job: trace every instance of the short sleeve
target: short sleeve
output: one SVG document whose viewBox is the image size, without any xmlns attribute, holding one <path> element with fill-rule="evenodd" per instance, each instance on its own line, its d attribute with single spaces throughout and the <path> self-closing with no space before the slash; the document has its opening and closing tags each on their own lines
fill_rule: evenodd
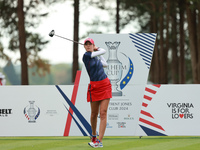
<svg viewBox="0 0 200 150">
<path fill-rule="evenodd" d="M 84 64 L 85 63 L 91 59 L 91 54 L 93 53 L 89 52 L 86 52 L 83 56 L 82 61 L 83 59 Z"/>
</svg>

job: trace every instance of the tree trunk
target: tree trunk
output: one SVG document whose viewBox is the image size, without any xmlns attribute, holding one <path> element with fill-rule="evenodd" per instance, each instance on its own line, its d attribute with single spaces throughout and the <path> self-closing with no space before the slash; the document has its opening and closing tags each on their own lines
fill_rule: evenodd
<svg viewBox="0 0 200 150">
<path fill-rule="evenodd" d="M 166 60 L 167 62 L 167 56 L 166 49 L 164 47 L 164 40 L 163 33 L 164 27 L 163 8 L 163 0 L 160 0 L 159 11 L 160 15 L 159 16 L 159 36 L 160 34 L 159 42 L 160 48 L 159 46 L 160 56 L 160 82 L 162 84 L 166 84 L 167 82 L 167 78 L 166 74 L 167 70 L 167 65 Z"/>
<path fill-rule="evenodd" d="M 185 22 L 184 16 L 185 4 L 185 0 L 179 0 L 179 12 L 180 16 L 179 29 L 180 38 L 179 41 L 180 39 L 179 44 L 180 50 L 179 65 L 179 74 L 180 74 L 179 78 L 180 76 L 179 81 L 182 84 L 186 83 L 185 82 L 185 73 L 186 75 L 185 68 L 185 60 L 184 55 L 185 57 L 184 42 L 185 37 L 184 32 L 184 20 Z"/>
<path fill-rule="evenodd" d="M 74 39 L 73 37 L 74 41 L 79 41 L 79 37 L 78 39 L 79 33 L 79 0 L 74 0 Z M 75 81 L 76 73 L 79 68 L 78 59 L 78 44 L 74 42 L 73 45 L 73 62 L 72 81 L 73 82 Z"/>
<path fill-rule="evenodd" d="M 198 83 L 197 65 L 197 56 L 198 58 L 197 51 L 197 47 L 196 43 L 197 45 L 196 32 L 196 16 L 195 18 L 196 13 L 193 9 L 193 12 L 190 7 L 190 3 L 188 1 L 186 6 L 187 18 L 188 23 L 189 37 L 189 41 L 191 56 L 192 69 L 193 81 L 194 83 Z"/>
<path fill-rule="evenodd" d="M 119 15 L 119 7 L 120 1 L 118 0 L 116 0 L 116 6 L 117 4 L 116 11 L 116 33 L 119 33 L 120 32 L 119 27 L 119 22 L 120 18 Z"/>
<path fill-rule="evenodd" d="M 197 75 L 198 79 L 198 83 L 200 83 L 200 2 L 197 3 L 198 9 L 197 7 L 198 11 L 198 21 L 197 30 L 198 40 L 197 38 L 198 42 L 197 42 L 198 44 L 197 49 L 198 47 L 197 51 L 198 53 L 198 57 L 197 60 L 198 58 L 198 63 L 197 67 L 198 73 Z"/>
<path fill-rule="evenodd" d="M 166 43 L 165 49 L 165 53 L 166 57 L 165 56 L 166 61 L 165 59 L 166 70 L 165 73 L 166 83 L 168 83 L 168 52 L 170 48 L 170 46 L 169 42 L 170 36 L 168 35 L 170 35 L 169 31 L 170 17 L 170 0 L 167 0 L 167 7 L 166 22 L 166 39 L 165 43 Z"/>
<path fill-rule="evenodd" d="M 159 83 L 160 79 L 159 81 L 160 74 L 159 67 L 159 60 L 158 45 L 158 37 L 155 43 L 154 54 L 153 52 L 151 67 L 150 71 L 151 77 L 151 81 L 154 83 Z M 157 11 L 157 6 L 154 0 L 151 4 L 152 6 L 152 10 L 153 10 L 151 14 L 151 32 L 153 33 L 157 33 L 157 19 L 156 15 Z"/>
<path fill-rule="evenodd" d="M 17 11 L 18 21 L 19 40 L 19 46 L 21 58 L 21 83 L 22 85 L 26 85 L 30 84 L 28 82 L 28 72 L 27 57 L 26 46 L 25 48 L 26 40 L 25 30 L 24 21 L 25 23 L 24 18 L 24 10 L 23 12 L 24 1 L 22 0 L 18 0 L 18 7 Z"/>
<path fill-rule="evenodd" d="M 178 54 L 177 46 L 178 48 L 177 41 L 177 24 L 176 13 L 177 15 L 176 8 L 176 1 L 172 3 L 173 5 L 171 17 L 172 19 L 172 61 L 171 65 L 172 73 L 172 83 L 177 84 L 179 83 L 179 78 L 178 78 L 179 76 L 178 71 L 179 73 L 178 68 L 179 68 L 178 65 L 178 57 L 177 52 Z"/>
<path fill-rule="evenodd" d="M 156 47 L 156 42 L 155 40 L 154 54 L 153 52 L 152 58 L 151 65 L 149 73 L 150 79 L 151 82 L 155 83 L 154 77 L 155 71 L 154 59 L 154 55 Z M 150 32 L 153 33 L 154 33 L 154 27 L 155 29 L 154 24 L 153 18 L 154 20 L 153 14 L 151 14 L 150 25 Z"/>
</svg>

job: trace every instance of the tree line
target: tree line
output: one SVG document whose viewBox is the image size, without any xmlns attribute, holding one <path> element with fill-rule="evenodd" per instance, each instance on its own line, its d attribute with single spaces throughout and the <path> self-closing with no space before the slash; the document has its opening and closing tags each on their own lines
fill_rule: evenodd
<svg viewBox="0 0 200 150">
<path fill-rule="evenodd" d="M 140 29 L 138 32 L 157 33 L 157 38 L 151 66 L 149 80 L 155 83 L 162 84 L 173 83 L 177 84 L 192 83 L 200 83 L 200 5 L 200 0 L 135 0 L 113 0 L 109 1 L 103 0 L 73 0 L 74 2 L 74 26 L 74 40 L 76 41 L 88 35 L 88 33 L 104 33 L 99 27 L 111 28 L 115 25 L 115 33 L 120 33 L 126 26 L 131 24 L 135 19 L 139 23 Z M 37 52 L 42 50 L 42 46 L 48 43 L 37 34 L 26 31 L 28 26 L 35 25 L 26 20 L 26 16 L 33 17 L 37 17 L 31 14 L 31 9 L 36 9 L 38 5 L 42 3 L 47 6 L 57 2 L 54 0 L 47 1 L 43 0 L 39 1 L 29 0 L 29 5 L 24 5 L 23 0 L 1 0 L 0 5 L 1 9 L 0 14 L 0 18 L 2 22 L 0 25 L 4 31 L 12 35 L 9 48 L 12 50 L 20 50 L 21 54 L 21 62 L 23 70 L 22 71 L 22 84 L 28 84 L 27 76 L 25 72 L 27 67 L 24 62 L 28 58 L 29 54 L 33 56 L 31 61 L 30 61 L 32 65 L 36 64 L 42 70 L 48 72 L 49 70 L 48 61 L 45 61 L 38 57 Z M 81 12 L 79 4 L 80 3 L 86 7 L 92 6 L 108 12 L 111 18 L 108 22 L 102 21 L 97 18 L 94 19 L 92 23 L 86 23 L 90 26 L 95 27 L 87 32 L 81 37 L 79 34 L 79 19 Z M 78 45 L 74 42 L 73 51 L 73 67 L 72 76 L 74 81 L 76 72 L 79 68 L 78 63 Z M 0 58 L 8 59 L 3 53 L 2 43 L 0 46 Z M 49 15 L 44 13 L 38 16 L 44 17 Z M 31 42 L 30 47 L 25 46 L 27 42 Z M 111 4 L 109 3 L 115 4 L 115 9 Z"/>
</svg>

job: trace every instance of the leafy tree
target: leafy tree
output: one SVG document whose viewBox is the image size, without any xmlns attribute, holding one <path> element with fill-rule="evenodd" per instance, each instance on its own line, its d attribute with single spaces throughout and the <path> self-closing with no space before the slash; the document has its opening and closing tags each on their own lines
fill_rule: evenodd
<svg viewBox="0 0 200 150">
<path fill-rule="evenodd" d="M 32 33 L 30 29 L 32 28 L 36 28 L 37 27 L 39 23 L 41 18 L 45 17 L 49 14 L 46 12 L 41 12 L 40 9 L 42 7 L 47 7 L 52 4 L 53 4 L 57 1 L 55 0 L 47 0 L 49 1 L 43 0 L 38 1 L 36 0 L 1 0 L 0 3 L 0 19 L 1 35 L 6 35 L 9 40 L 9 50 L 13 51 L 17 51 L 20 50 L 20 52 L 21 58 L 20 58 L 22 70 L 21 75 L 21 82 L 24 86 L 24 84 L 29 84 L 28 81 L 28 65 L 33 65 L 33 64 L 37 65 L 37 67 L 43 70 L 48 72 L 49 70 L 49 66 L 48 61 L 44 61 L 39 57 L 38 56 L 38 52 L 42 50 L 44 46 L 44 45 L 48 43 L 48 41 L 43 39 L 39 34 L 40 33 Z M 3 56 L 2 54 L 1 57 Z"/>
</svg>

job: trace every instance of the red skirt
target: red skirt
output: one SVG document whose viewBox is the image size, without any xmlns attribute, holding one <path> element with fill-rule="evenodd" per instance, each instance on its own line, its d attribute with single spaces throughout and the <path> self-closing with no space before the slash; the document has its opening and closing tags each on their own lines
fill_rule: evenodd
<svg viewBox="0 0 200 150">
<path fill-rule="evenodd" d="M 88 86 L 87 98 L 87 102 L 91 102 L 98 101 L 110 98 L 112 98 L 112 89 L 110 81 L 107 77 L 106 79 L 99 81 L 90 81 L 90 84 Z"/>
</svg>

